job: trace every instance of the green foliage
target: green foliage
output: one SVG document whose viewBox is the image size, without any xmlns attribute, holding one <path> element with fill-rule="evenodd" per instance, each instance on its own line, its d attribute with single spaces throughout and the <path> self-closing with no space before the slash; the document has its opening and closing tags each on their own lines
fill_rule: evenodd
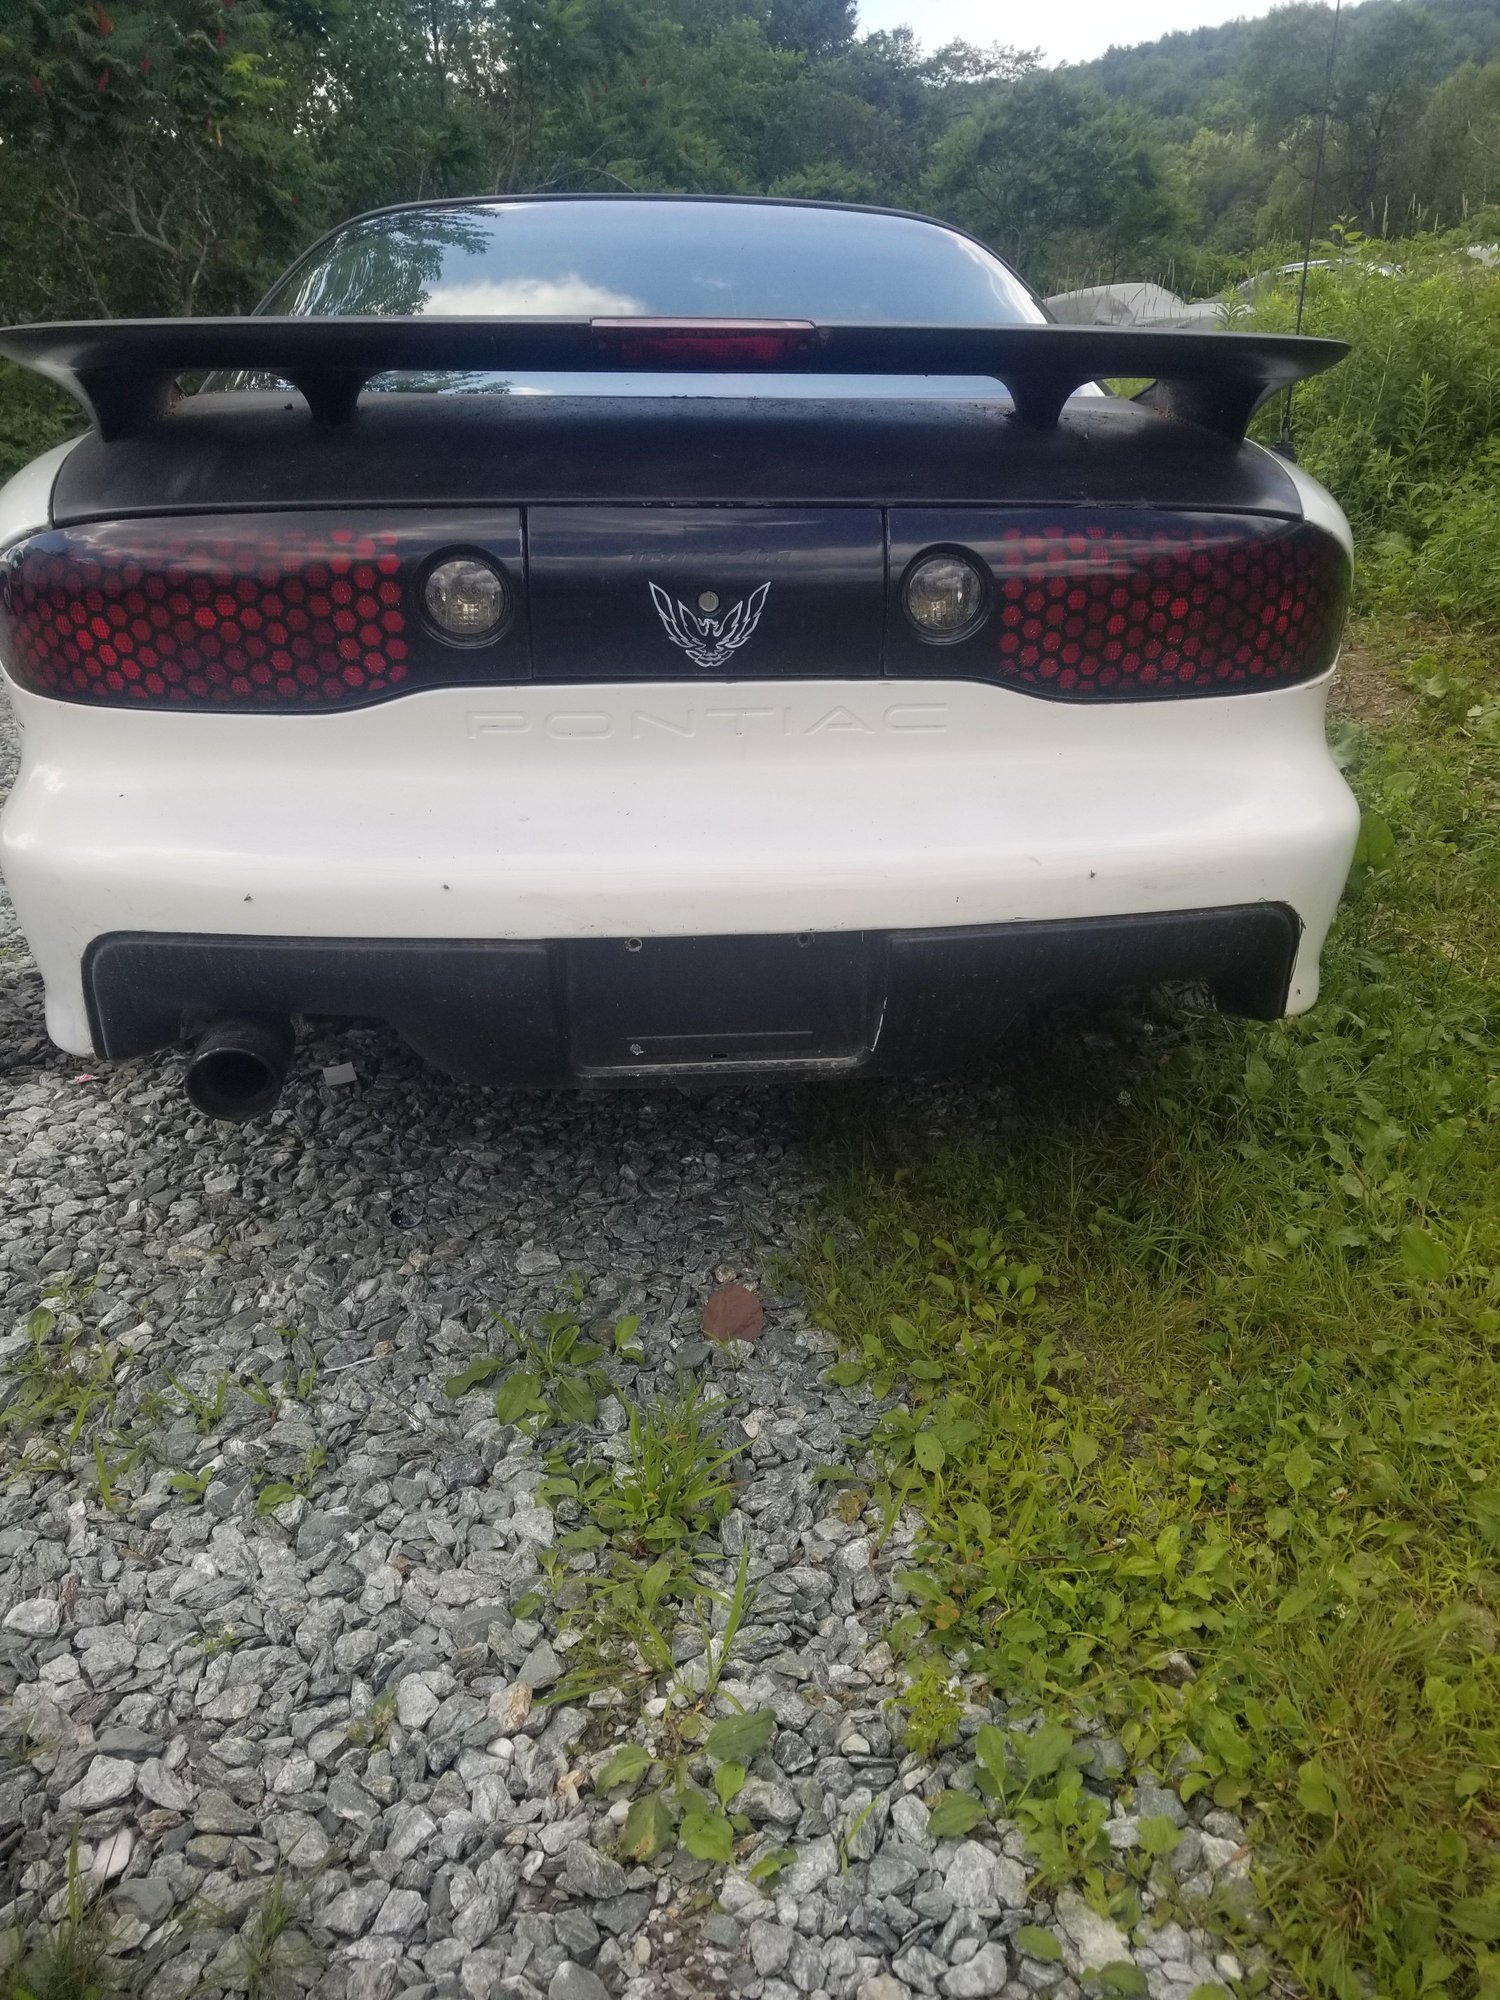
<svg viewBox="0 0 1500 2000">
<path fill-rule="evenodd" d="M 1178 236 L 1186 235 L 1189 209 L 1149 118 L 1108 98 L 1098 87 L 1059 70 L 1026 77 L 956 123 L 938 143 L 924 191 L 931 204 L 990 242 L 1045 289 L 1059 291 L 1097 276 L 1135 275 L 1143 264 L 1157 268 Z"/>
<path fill-rule="evenodd" d="M 581 1580 L 579 1596 L 566 1615 L 582 1640 L 558 1694 L 570 1699 L 609 1686 L 631 1686 L 663 1676 L 675 1682 L 671 1627 L 684 1610 L 699 1618 L 708 1693 L 713 1693 L 749 1603 L 748 1549 L 743 1551 L 733 1590 L 720 1593 L 701 1573 L 702 1545 L 731 1507 L 734 1494 L 726 1473 L 738 1449 L 728 1444 L 697 1382 L 684 1381 L 673 1397 L 642 1408 L 627 1402 L 626 1452 L 622 1466 L 552 1453 L 538 1497 L 579 1508 L 585 1522 L 558 1537 L 559 1556 L 599 1554 L 600 1568 Z M 717 1606 L 725 1612 L 722 1631 L 715 1635 L 706 1622 Z"/>
<path fill-rule="evenodd" d="M 612 1755 L 596 1776 L 595 1789 L 602 1794 L 616 1788 L 634 1784 L 651 1765 L 651 1754 L 642 1746 L 635 1744 L 624 1744 Z"/>
<path fill-rule="evenodd" d="M 246 302 L 288 257 L 302 235 L 304 207 L 319 194 L 319 162 L 293 102 L 299 77 L 305 90 L 324 10 L 272 0 L 244 0 L 230 9 L 216 0 L 112 0 L 108 9 L 89 0 L 52 0 L 11 8 L 0 48 L 0 119 L 6 134 L 6 200 L 0 208 L 0 259 L 12 308 L 36 316 L 83 312 L 173 310 Z"/>
<path fill-rule="evenodd" d="M 541 1490 L 543 1499 L 579 1501 L 588 1516 L 588 1526 L 561 1540 L 564 1548 L 585 1548 L 613 1542 L 638 1557 L 667 1550 L 693 1553 L 703 1535 L 714 1530 L 733 1504 L 733 1489 L 725 1473 L 739 1449 L 727 1443 L 714 1410 L 697 1381 L 681 1381 L 674 1396 L 643 1407 L 625 1401 L 627 1420 L 625 1460 L 620 1468 L 587 1457 L 580 1466 L 564 1451 L 549 1456 L 549 1474 Z"/>
<path fill-rule="evenodd" d="M 0 1462 L 9 1477 L 34 1471 L 63 1471 L 72 1467 L 75 1451 L 82 1445 L 95 1472 L 100 1501 L 107 1507 L 113 1503 L 112 1477 L 104 1449 L 122 1443 L 115 1420 L 121 1367 L 130 1360 L 130 1350 L 91 1327 L 88 1314 L 93 1283 L 80 1284 L 70 1276 L 46 1288 L 26 1322 L 27 1348 L 0 1369 Z M 115 1475 L 129 1468 L 116 1465 Z"/>
<path fill-rule="evenodd" d="M 714 1723 L 700 1747 L 711 1769 L 712 1797 L 694 1783 L 689 1771 L 699 1750 L 700 1717 L 691 1713 L 660 1726 L 656 1744 L 625 1743 L 612 1753 L 595 1776 L 595 1790 L 601 1793 L 633 1786 L 649 1775 L 652 1785 L 633 1800 L 621 1830 L 620 1847 L 625 1858 L 646 1861 L 679 1843 L 693 1858 L 722 1865 L 732 1861 L 736 1842 L 752 1834 L 749 1820 L 732 1809 L 746 1778 L 745 1759 L 758 1754 L 774 1736 L 774 1718 L 769 1712 L 735 1713 Z M 778 1850 L 760 1878 L 765 1880 L 791 1858 L 790 1850 Z"/>
<path fill-rule="evenodd" d="M 207 1435 L 217 1431 L 223 1422 L 226 1411 L 229 1383 L 227 1371 L 221 1370 L 215 1379 L 212 1396 L 202 1396 L 174 1375 L 169 1377 L 172 1386 L 184 1400 L 200 1432 Z"/>
<path fill-rule="evenodd" d="M 240 1642 L 241 1634 L 233 1624 L 226 1624 L 214 1631 L 200 1633 L 193 1643 L 206 1661 L 235 1650 Z"/>
<path fill-rule="evenodd" d="M 715 1759 L 730 1760 L 743 1765 L 767 1746 L 774 1732 L 774 1718 L 769 1712 L 759 1711 L 754 1713 L 734 1714 L 723 1718 L 710 1729 L 706 1744 L 707 1753 Z"/>
<path fill-rule="evenodd" d="M 83 416 L 72 399 L 34 376 L 0 361 L 0 481 L 48 449 L 82 430 Z"/>
<path fill-rule="evenodd" d="M 0 30 L 0 116 L 7 156 L 0 206 L 0 319 L 249 310 L 275 276 L 334 221 L 385 202 L 477 193 L 625 189 L 755 193 L 930 207 L 984 235 L 1043 287 L 1147 276 L 1201 294 L 1276 264 L 1301 241 L 1330 20 L 1326 6 L 1285 6 L 1272 19 L 1177 36 L 1064 72 L 1038 70 L 1035 50 L 954 43 L 926 52 L 908 28 L 851 38 L 849 0 L 769 0 L 685 9 L 661 0 L 110 0 L 14 0 Z M 1318 228 L 1342 214 L 1391 239 L 1456 225 L 1495 235 L 1476 214 L 1493 197 L 1500 116 L 1500 33 L 1475 0 L 1369 1 L 1344 10 Z M 77 416 L 55 391 L 0 367 L 0 476 L 77 428 Z"/>
<path fill-rule="evenodd" d="M 924 1758 L 931 1757 L 957 1742 L 958 1726 L 964 1711 L 945 1661 L 941 1655 L 930 1655 L 917 1665 L 897 1703 L 905 1713 L 905 1743 L 908 1750 Z"/>
<path fill-rule="evenodd" d="M 308 1892 L 289 1886 L 278 1867 L 265 1894 L 235 1941 L 239 1962 L 234 1968 L 235 1986 L 253 2000 L 279 2000 L 279 1995 L 302 1990 L 314 1983 L 324 1961 L 308 1934 L 296 1926 L 307 1910 Z"/>
<path fill-rule="evenodd" d="M 1139 1823 L 1139 1843 L 1143 1852 L 1154 1858 L 1168 1856 L 1178 1847 L 1182 1839 L 1182 1830 L 1170 1819 L 1162 1815 L 1151 1815 L 1142 1818 Z"/>
<path fill-rule="evenodd" d="M 986 1818 L 985 1808 L 976 1797 L 948 1789 L 934 1802 L 929 1816 L 928 1831 L 934 1839 L 961 1838 Z"/>
<path fill-rule="evenodd" d="M 1402 245 L 1400 273 L 1383 271 L 1380 260 L 1396 251 L 1344 229 L 1328 248 L 1346 261 L 1309 277 L 1305 329 L 1351 340 L 1354 352 L 1336 370 L 1296 391 L 1294 428 L 1299 457 L 1340 498 L 1358 536 L 1358 586 L 1365 603 L 1383 614 L 1490 632 L 1500 629 L 1500 275 L 1450 245 L 1428 241 Z M 1366 815 L 1356 876 L 1389 860 L 1389 829 L 1379 815 Z M 1260 297 L 1255 318 L 1272 329 L 1292 326 L 1296 309 L 1290 285 Z"/>
<path fill-rule="evenodd" d="M 672 1843 L 675 1833 L 675 1827 L 667 1801 L 661 1793 L 652 1793 L 637 1799 L 633 1802 L 622 1828 L 620 1844 L 622 1854 L 629 1860 L 642 1862 L 652 1858 Z"/>
<path fill-rule="evenodd" d="M 384 1744 L 397 1717 L 397 1695 L 395 1689 L 387 1689 L 373 1699 L 364 1714 L 351 1719 L 347 1731 L 349 1742 L 361 1747 L 377 1747 Z"/>
<path fill-rule="evenodd" d="M 1333 22 L 1330 8 L 1302 3 L 1279 10 L 1276 20 L 1257 23 L 1244 76 L 1247 107 L 1258 138 L 1279 151 L 1284 163 L 1267 201 L 1269 226 L 1295 236 L 1306 225 L 1307 195 L 1321 149 L 1321 181 L 1329 215 L 1348 213 L 1375 220 L 1396 191 L 1406 192 L 1410 135 L 1443 65 L 1441 38 L 1433 17 L 1420 6 L 1360 9 L 1341 30 L 1341 44 L 1330 80 L 1326 63 Z M 1325 91 L 1329 92 L 1326 132 L 1324 120 Z"/>
<path fill-rule="evenodd" d="M 599 1343 L 583 1339 L 578 1320 L 567 1312 L 542 1315 L 537 1336 L 528 1335 L 508 1320 L 495 1316 L 512 1343 L 512 1354 L 479 1357 L 458 1374 L 445 1378 L 445 1394 L 458 1398 L 500 1375 L 504 1377 L 494 1399 L 498 1421 L 538 1434 L 552 1426 L 591 1423 L 597 1415 L 600 1399 L 614 1393 L 600 1363 L 606 1351 Z"/>
<path fill-rule="evenodd" d="M 301 1464 L 291 1478 L 270 1480 L 260 1486 L 257 1494 L 256 1513 L 263 1518 L 297 1497 L 305 1497 L 313 1491 L 318 1476 L 326 1463 L 326 1453 L 321 1446 L 314 1446 L 307 1451 Z"/>
<path fill-rule="evenodd" d="M 1036 1925 L 1024 1925 L 1015 1934 L 1015 1945 L 1025 1956 L 1039 1962 L 1056 1962 L 1062 1958 L 1062 1947 L 1054 1933 Z"/>
<path fill-rule="evenodd" d="M 785 1845 L 770 1850 L 754 1861 L 747 1871 L 747 1879 L 758 1884 L 773 1884 L 780 1873 L 795 1857 L 795 1850 Z"/>
<path fill-rule="evenodd" d="M 1355 351 L 1339 367 L 1296 391 L 1296 440 L 1303 463 L 1333 490 L 1358 530 L 1419 544 L 1452 506 L 1473 491 L 1493 493 L 1495 444 L 1500 434 L 1500 274 L 1439 243 L 1401 246 L 1402 272 L 1387 276 L 1380 268 L 1395 246 L 1372 244 L 1347 228 L 1321 251 L 1346 260 L 1334 268 L 1310 272 L 1303 330 L 1350 340 Z M 1270 329 L 1289 328 L 1295 321 L 1295 281 L 1259 297 L 1255 319 Z M 1365 551 L 1378 567 L 1397 552 L 1377 542 Z M 1471 574 L 1478 582 L 1482 557 Z"/>
<path fill-rule="evenodd" d="M 208 1464 L 197 1473 L 179 1472 L 170 1476 L 168 1484 L 171 1490 L 194 1500 L 202 1499 L 214 1475 L 214 1467 Z"/>
<path fill-rule="evenodd" d="M 733 1490 L 724 1473 L 739 1449 L 729 1444 L 697 1381 L 681 1382 L 674 1397 L 645 1408 L 627 1404 L 627 1455 L 622 1475 L 605 1490 L 596 1482 L 584 1498 L 606 1532 L 624 1537 L 646 1550 L 683 1545 L 716 1528 L 733 1503 Z"/>
<path fill-rule="evenodd" d="M 1148 1819 L 1136 1852 L 1113 1855 L 1082 1773 L 1088 1723 L 1103 1721 L 1141 1769 L 1175 1762 L 1180 1791 L 1250 1816 L 1276 1955 L 1313 1995 L 1493 1991 L 1491 1915 L 1500 1893 L 1492 1832 L 1500 1815 L 1500 1460 L 1500 1088 L 1493 1061 L 1500 951 L 1500 713 L 1484 653 L 1381 625 L 1357 637 L 1400 658 L 1394 724 L 1344 728 L 1338 745 L 1368 812 L 1361 864 L 1325 961 L 1324 996 L 1306 1018 L 1256 1026 L 1159 1006 L 1137 1022 L 1063 1023 L 1015 1053 L 1006 1121 L 954 1105 L 940 1137 L 885 1096 L 827 1106 L 824 1160 L 849 1227 L 806 1248 L 808 1296 L 871 1382 L 903 1398 L 876 1435 L 884 1473 L 877 1506 L 914 1505 L 924 1521 L 901 1637 L 919 1658 L 954 1651 L 1017 1709 L 1046 1712 L 1036 1730 L 979 1732 L 977 1812 L 991 1805 L 1022 1825 L 1044 1880 L 1080 1879 L 1103 1908 L 1164 1862 L 1176 1830 Z"/>
<path fill-rule="evenodd" d="M 1091 1975 L 1092 1982 L 1101 1993 L 1144 1997 L 1149 1991 L 1146 1975 L 1131 1961 L 1123 1960 L 1106 1964 Z"/>
</svg>

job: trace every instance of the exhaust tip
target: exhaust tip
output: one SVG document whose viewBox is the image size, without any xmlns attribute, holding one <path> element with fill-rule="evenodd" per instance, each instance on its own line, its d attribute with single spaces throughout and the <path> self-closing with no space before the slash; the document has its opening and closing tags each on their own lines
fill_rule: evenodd
<svg viewBox="0 0 1500 2000">
<path fill-rule="evenodd" d="M 209 1117 L 234 1122 L 250 1120 L 272 1109 L 281 1095 L 294 1046 L 291 1021 L 279 1017 L 256 1015 L 216 1019 L 201 1035 L 189 1056 L 185 1076 L 186 1094 L 195 1107 Z"/>
</svg>

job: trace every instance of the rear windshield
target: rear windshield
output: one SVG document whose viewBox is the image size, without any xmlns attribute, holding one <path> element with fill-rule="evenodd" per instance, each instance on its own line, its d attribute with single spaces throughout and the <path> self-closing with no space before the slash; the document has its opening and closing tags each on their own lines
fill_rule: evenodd
<svg viewBox="0 0 1500 2000">
<path fill-rule="evenodd" d="M 260 311 L 273 314 L 724 317 L 804 318 L 828 322 L 912 322 L 943 325 L 1039 323 L 1046 317 L 1022 282 L 985 248 L 936 224 L 900 216 L 815 206 L 607 197 L 527 201 L 405 211 L 356 221 L 294 268 L 265 299 Z"/>
</svg>

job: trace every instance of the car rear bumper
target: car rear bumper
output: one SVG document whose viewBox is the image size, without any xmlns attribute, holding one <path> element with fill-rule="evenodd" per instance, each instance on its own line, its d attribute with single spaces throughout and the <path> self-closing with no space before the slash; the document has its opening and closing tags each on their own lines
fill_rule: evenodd
<svg viewBox="0 0 1500 2000">
<path fill-rule="evenodd" d="M 83 975 L 95 1045 L 105 1056 L 126 1058 L 169 1043 L 224 1014 L 371 1016 L 386 1021 L 424 1057 L 454 1076 L 485 1083 L 544 1085 L 951 1069 L 982 1059 L 1023 1006 L 1063 993 L 1184 980 L 1206 985 L 1225 1010 L 1269 1018 L 1283 1011 L 1302 926 L 1283 904 L 938 930 L 693 938 L 524 941 L 269 939 L 118 934 L 95 941 Z"/>
<path fill-rule="evenodd" d="M 846 967 L 805 987 L 847 996 L 798 1024 L 775 1011 L 736 1032 L 832 1034 L 857 994 L 876 993 L 881 1033 L 837 1041 L 831 1060 L 918 1061 L 926 990 L 982 1024 L 1011 994 L 1202 977 L 1247 1012 L 1303 1011 L 1316 997 L 1318 955 L 1352 855 L 1358 811 L 1323 741 L 1326 681 L 1280 691 L 1134 706 L 1072 706 L 970 682 L 796 682 L 433 691 L 346 715 L 240 716 L 104 711 L 10 692 L 23 730 L 22 770 L 0 825 L 0 862 L 46 984 L 49 1032 L 66 1050 L 104 1054 L 172 1038 L 201 1007 L 250 1005 L 223 980 L 275 979 L 278 1008 L 384 1016 L 451 1065 L 476 1074 L 470 1049 L 513 1035 L 532 1006 L 539 1063 L 567 1076 L 601 1066 L 575 1039 L 579 982 L 654 1001 L 639 1023 L 669 1037 L 694 1033 L 690 1010 L 660 1010 L 661 994 L 735 986 L 802 990 L 796 964 Z M 428 1008 L 469 1020 L 445 1057 Z M 118 1014 L 113 983 L 128 945 L 129 984 L 147 995 Z M 732 1019 L 700 1024 L 715 1049 Z"/>
</svg>

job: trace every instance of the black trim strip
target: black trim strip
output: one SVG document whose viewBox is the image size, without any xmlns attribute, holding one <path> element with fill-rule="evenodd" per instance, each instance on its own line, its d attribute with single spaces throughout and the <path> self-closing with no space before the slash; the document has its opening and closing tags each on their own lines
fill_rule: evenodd
<svg viewBox="0 0 1500 2000">
<path fill-rule="evenodd" d="M 618 366 L 619 328 L 588 320 L 419 317 L 256 317 L 56 323 L 0 330 L 0 356 L 40 373 L 73 394 L 105 441 L 128 435 L 169 408 L 181 373 L 220 369 L 270 373 L 293 382 L 319 425 L 337 426 L 354 418 L 361 390 L 375 377 L 395 371 L 596 371 Z M 1332 366 L 1349 351 L 1344 342 L 1285 335 L 1041 325 L 956 327 L 882 324 L 825 324 L 813 328 L 805 347 L 766 366 L 805 374 L 990 375 L 1006 386 L 1020 421 L 1037 429 L 1053 429 L 1069 395 L 1103 377 L 1149 377 L 1149 408 L 1237 440 L 1256 407 L 1274 393 Z M 631 362 L 634 372 L 681 374 L 724 365 L 665 352 Z"/>
</svg>

